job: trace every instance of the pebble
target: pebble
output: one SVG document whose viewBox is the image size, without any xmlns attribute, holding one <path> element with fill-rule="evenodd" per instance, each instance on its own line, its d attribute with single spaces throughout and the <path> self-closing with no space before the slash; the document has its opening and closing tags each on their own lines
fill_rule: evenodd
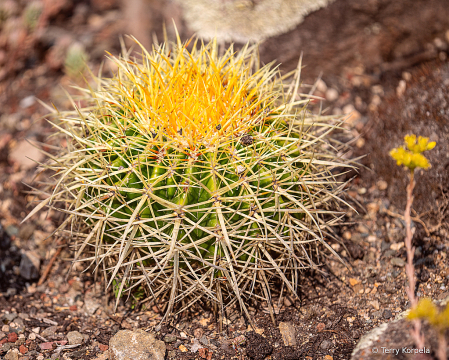
<svg viewBox="0 0 449 360">
<path fill-rule="evenodd" d="M 1 331 L 0 334 L 0 340 L 4 338 L 6 335 L 5 333 Z"/>
<path fill-rule="evenodd" d="M 20 165 L 22 169 L 27 170 L 25 169 L 30 169 L 37 166 L 36 160 L 38 163 L 44 159 L 44 155 L 34 146 L 27 141 L 22 139 L 12 150 L 9 155 L 9 159 L 14 162 Z"/>
<path fill-rule="evenodd" d="M 168 343 L 172 343 L 176 341 L 177 339 L 178 338 L 174 335 L 165 335 L 164 340 L 164 342 Z"/>
<path fill-rule="evenodd" d="M 398 86 L 396 88 L 396 93 L 397 97 L 402 97 L 404 95 L 406 88 L 406 81 L 404 80 L 400 80 Z"/>
<path fill-rule="evenodd" d="M 318 91 L 322 93 L 326 93 L 327 89 L 327 85 L 326 84 L 322 79 L 318 79 L 315 84 Z"/>
<path fill-rule="evenodd" d="M 10 327 L 7 325 L 3 325 L 2 328 L 2 332 L 8 333 L 10 331 Z"/>
<path fill-rule="evenodd" d="M 283 322 L 279 323 L 279 329 L 283 339 L 285 347 L 286 346 L 296 346 L 297 342 L 296 341 L 296 331 L 293 324 L 289 322 Z"/>
<path fill-rule="evenodd" d="M 395 257 L 390 260 L 390 261 L 392 265 L 400 267 L 404 267 L 406 263 L 402 258 Z"/>
<path fill-rule="evenodd" d="M 42 331 L 41 335 L 46 338 L 49 337 L 53 337 L 55 335 L 57 328 L 57 326 L 50 326 Z"/>
<path fill-rule="evenodd" d="M 17 313 L 7 313 L 9 314 L 4 314 L 2 317 L 3 321 L 6 320 L 7 320 L 8 323 L 13 321 L 17 317 Z"/>
<path fill-rule="evenodd" d="M 337 100 L 339 96 L 339 94 L 337 90 L 333 88 L 330 88 L 326 90 L 325 95 L 327 101 L 333 102 Z"/>
<path fill-rule="evenodd" d="M 10 342 L 15 343 L 18 339 L 18 335 L 16 333 L 12 332 L 8 334 L 8 342 Z"/>
<path fill-rule="evenodd" d="M 36 100 L 36 98 L 32 95 L 31 95 L 22 99 L 19 103 L 19 107 L 23 109 L 30 107 L 35 104 Z"/>
<path fill-rule="evenodd" d="M 384 310 L 383 314 L 383 318 L 385 319 L 389 319 L 393 316 L 391 310 L 387 309 L 385 310 Z"/>
<path fill-rule="evenodd" d="M 195 329 L 193 333 L 195 338 L 200 339 L 204 334 L 204 330 L 202 328 L 199 328 Z"/>
<path fill-rule="evenodd" d="M 187 352 L 188 350 L 182 343 L 179 347 L 179 350 L 182 352 Z"/>
<path fill-rule="evenodd" d="M 18 349 L 10 349 L 4 357 L 4 360 L 18 360 L 19 353 Z"/>
<path fill-rule="evenodd" d="M 332 346 L 332 342 L 328 340 L 327 341 L 326 339 L 321 342 L 320 347 L 322 350 L 326 350 L 330 348 Z"/>
<path fill-rule="evenodd" d="M 36 338 L 36 334 L 32 332 L 31 334 L 30 332 L 28 339 L 31 340 L 35 340 Z"/>
<path fill-rule="evenodd" d="M 154 334 L 139 330 L 132 331 L 128 330 L 120 330 L 109 340 L 109 360 L 164 360 L 166 351 L 166 347 L 164 342 L 156 339 Z"/>
<path fill-rule="evenodd" d="M 40 260 L 39 256 L 35 252 L 27 251 L 22 254 L 20 265 L 20 275 L 27 280 L 31 280 L 39 278 Z"/>
<path fill-rule="evenodd" d="M 206 346 L 210 345 L 209 344 L 209 341 L 207 337 L 203 335 L 200 339 L 200 341 L 199 339 L 200 343 Z"/>
<path fill-rule="evenodd" d="M 395 243 L 391 244 L 390 248 L 393 250 L 397 251 L 401 249 L 403 246 L 404 248 L 404 242 L 397 242 L 399 243 Z"/>
<path fill-rule="evenodd" d="M 82 334 L 77 331 L 70 331 L 67 335 L 67 340 L 68 338 L 69 345 L 75 345 L 82 344 L 84 337 Z"/>
</svg>

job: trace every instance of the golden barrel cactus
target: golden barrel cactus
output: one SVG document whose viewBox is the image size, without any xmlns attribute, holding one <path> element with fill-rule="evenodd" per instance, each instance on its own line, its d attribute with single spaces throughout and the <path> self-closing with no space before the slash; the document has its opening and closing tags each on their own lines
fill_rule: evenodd
<svg viewBox="0 0 449 360">
<path fill-rule="evenodd" d="M 103 273 L 109 286 L 115 281 L 117 295 L 138 289 L 146 291 L 147 299 L 166 303 L 165 312 L 181 311 L 199 300 L 220 304 L 237 302 L 247 315 L 246 303 L 253 296 L 270 301 L 272 283 L 282 284 L 284 292 L 297 293 L 300 270 L 315 266 L 318 250 L 326 248 L 336 255 L 325 241 L 326 233 L 338 215 L 330 206 L 344 187 L 335 177 L 350 164 L 336 155 L 340 146 L 328 136 L 337 125 L 335 118 L 312 115 L 305 109 L 309 99 L 299 95 L 299 69 L 288 83 L 272 65 L 260 66 L 255 46 L 236 51 L 231 47 L 221 55 L 215 41 L 205 44 L 193 43 L 189 48 L 178 39 L 177 43 L 157 45 L 150 53 L 142 47 L 138 60 L 125 54 L 118 58 L 110 56 L 119 68 L 113 78 L 96 78 L 97 87 L 82 89 L 84 105 L 70 112 L 54 112 L 53 124 L 68 141 L 45 167 L 54 173 L 48 196 L 28 216 L 47 206 L 64 211 L 68 215 L 58 230 L 69 237 L 75 252 L 75 261 L 86 261 L 90 267 Z"/>
</svg>

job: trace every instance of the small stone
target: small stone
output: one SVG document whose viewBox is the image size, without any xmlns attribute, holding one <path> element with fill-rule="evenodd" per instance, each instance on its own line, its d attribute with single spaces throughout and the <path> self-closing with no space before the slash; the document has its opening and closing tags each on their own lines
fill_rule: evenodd
<svg viewBox="0 0 449 360">
<path fill-rule="evenodd" d="M 0 340 L 2 340 L 6 335 L 2 330 L 0 333 Z"/>
<path fill-rule="evenodd" d="M 75 345 L 82 344 L 84 337 L 82 334 L 77 331 L 70 331 L 67 335 L 67 340 L 68 338 L 69 345 Z"/>
<path fill-rule="evenodd" d="M 324 358 L 324 360 L 333 360 L 333 357 L 330 355 L 326 355 Z"/>
<path fill-rule="evenodd" d="M 89 315 L 94 315 L 96 311 L 100 308 L 100 304 L 98 300 L 97 300 L 91 296 L 86 296 L 84 300 L 84 308 L 85 312 Z"/>
<path fill-rule="evenodd" d="M 7 343 L 9 342 L 2 344 L 1 350 L 4 352 L 6 352 L 10 350 L 14 345 L 14 343 Z"/>
<path fill-rule="evenodd" d="M 17 316 L 17 314 L 15 313 L 10 313 L 3 315 L 2 320 L 6 320 L 8 324 L 9 323 L 12 322 Z"/>
<path fill-rule="evenodd" d="M 394 243 L 390 245 L 390 248 L 393 250 L 397 251 L 401 249 L 403 246 L 404 248 L 404 242 L 400 242 L 398 243 Z"/>
<path fill-rule="evenodd" d="M 8 334 L 8 342 L 16 343 L 15 342 L 17 341 L 18 337 L 18 335 L 14 332 L 12 332 Z"/>
<path fill-rule="evenodd" d="M 190 348 L 190 350 L 192 353 L 196 353 L 201 347 L 202 349 L 202 346 L 196 338 L 195 340 L 194 338 L 193 343 Z"/>
<path fill-rule="evenodd" d="M 163 341 L 157 340 L 153 334 L 140 330 L 133 331 L 127 330 L 120 330 L 109 340 L 109 354 L 110 360 L 164 360 L 165 357 L 166 347 Z"/>
<path fill-rule="evenodd" d="M 325 95 L 327 101 L 332 102 L 336 101 L 338 99 L 339 95 L 338 91 L 337 90 L 333 88 L 330 88 L 326 90 Z"/>
<path fill-rule="evenodd" d="M 406 81 L 404 80 L 400 80 L 398 85 L 396 89 L 396 93 L 397 97 L 402 97 L 404 95 L 406 88 Z"/>
<path fill-rule="evenodd" d="M 324 93 L 327 91 L 327 86 L 325 82 L 321 79 L 318 79 L 315 84 L 316 86 L 316 88 L 319 92 Z"/>
<path fill-rule="evenodd" d="M 40 261 L 40 257 L 34 252 L 30 251 L 26 251 L 22 256 L 20 264 L 20 275 L 27 280 L 31 280 L 39 278 Z"/>
<path fill-rule="evenodd" d="M 36 334 L 34 333 L 30 333 L 28 337 L 29 340 L 35 340 L 36 338 Z"/>
<path fill-rule="evenodd" d="M 179 350 L 182 352 L 188 352 L 188 350 L 182 343 L 179 347 Z"/>
<path fill-rule="evenodd" d="M 29 224 L 24 224 L 20 227 L 18 235 L 19 238 L 23 240 L 29 240 L 36 230 L 34 225 L 27 223 Z"/>
<path fill-rule="evenodd" d="M 53 346 L 54 342 L 44 342 L 39 345 L 41 350 L 49 350 L 53 349 Z"/>
<path fill-rule="evenodd" d="M 285 297 L 284 296 L 283 303 L 285 307 L 289 307 L 293 305 L 293 303 L 291 299 L 287 297 Z"/>
<path fill-rule="evenodd" d="M 383 314 L 383 318 L 385 319 L 389 319 L 393 316 L 391 310 L 387 309 L 385 310 L 384 310 Z"/>
<path fill-rule="evenodd" d="M 200 343 L 206 346 L 210 345 L 209 344 L 209 341 L 207 337 L 203 335 L 200 339 L 200 341 L 199 339 Z"/>
<path fill-rule="evenodd" d="M 8 325 L 3 325 L 2 328 L 2 332 L 5 332 L 6 333 L 10 331 L 10 329 Z"/>
<path fill-rule="evenodd" d="M 104 352 L 108 350 L 109 348 L 109 346 L 108 345 L 100 344 L 98 346 L 100 350 L 100 351 Z"/>
<path fill-rule="evenodd" d="M 288 322 L 281 322 L 279 325 L 279 329 L 283 339 L 285 347 L 286 346 L 296 346 L 297 342 L 296 341 L 296 331 L 292 323 Z"/>
<path fill-rule="evenodd" d="M 382 191 L 387 189 L 388 188 L 388 184 L 387 182 L 383 180 L 379 180 L 379 182 L 378 180 L 376 184 L 378 188 L 378 189 Z"/>
<path fill-rule="evenodd" d="M 325 328 L 325 324 L 321 322 L 317 324 L 317 332 L 322 332 Z"/>
<path fill-rule="evenodd" d="M 36 100 L 36 98 L 32 95 L 31 95 L 24 98 L 20 101 L 19 106 L 20 108 L 25 109 L 35 104 Z"/>
<path fill-rule="evenodd" d="M 50 326 L 42 331 L 41 335 L 46 338 L 49 337 L 53 337 L 55 335 L 57 328 L 57 326 Z"/>
<path fill-rule="evenodd" d="M 390 261 L 393 266 L 404 267 L 406 263 L 402 258 L 395 257 L 390 260 Z"/>
<path fill-rule="evenodd" d="M 4 357 L 4 360 L 18 360 L 19 356 L 19 350 L 17 349 L 10 349 Z"/>
<path fill-rule="evenodd" d="M 28 352 L 28 348 L 24 345 L 21 345 L 19 348 L 20 353 L 23 354 L 27 353 Z"/>
<path fill-rule="evenodd" d="M 37 166 L 37 162 L 43 161 L 43 155 L 38 148 L 34 146 L 26 140 L 21 140 L 12 150 L 9 155 L 9 159 L 14 162 L 20 165 L 22 169 L 29 169 Z"/>
<path fill-rule="evenodd" d="M 40 327 L 35 327 L 34 329 L 33 327 L 31 331 L 36 334 L 39 334 L 40 330 Z"/>
<path fill-rule="evenodd" d="M 164 338 L 164 342 L 168 343 L 172 343 L 176 341 L 177 339 L 178 338 L 174 335 L 166 335 Z"/>
<path fill-rule="evenodd" d="M 360 281 L 359 280 L 354 278 L 351 278 L 350 277 L 349 282 L 351 286 L 354 286 L 360 283 Z"/>
<path fill-rule="evenodd" d="M 326 350 L 330 348 L 332 346 L 332 342 L 328 340 L 327 341 L 326 339 L 321 342 L 320 347 L 322 350 Z"/>
<path fill-rule="evenodd" d="M 195 338 L 200 339 L 204 334 L 204 330 L 202 328 L 199 328 L 195 329 L 193 333 Z"/>
</svg>

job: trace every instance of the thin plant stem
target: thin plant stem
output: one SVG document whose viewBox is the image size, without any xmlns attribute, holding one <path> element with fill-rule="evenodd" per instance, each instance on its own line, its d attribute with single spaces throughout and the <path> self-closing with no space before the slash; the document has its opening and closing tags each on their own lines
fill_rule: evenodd
<svg viewBox="0 0 449 360">
<path fill-rule="evenodd" d="M 445 333 L 444 331 L 440 331 L 438 335 L 438 344 L 439 344 L 437 352 L 437 356 L 439 360 L 447 360 L 446 351 L 447 348 L 447 344 L 446 340 Z"/>
<path fill-rule="evenodd" d="M 411 208 L 413 201 L 413 190 L 415 186 L 414 171 L 411 169 L 410 178 L 410 182 L 407 188 L 407 202 L 404 217 L 406 225 L 406 234 L 405 243 L 407 255 L 406 273 L 408 280 L 408 287 L 405 288 L 412 308 L 416 306 L 418 302 L 417 297 L 415 297 L 415 288 L 416 282 L 415 271 L 413 263 L 414 253 L 415 249 L 412 245 L 412 239 L 413 235 L 411 229 Z M 421 322 L 418 318 L 413 321 L 414 327 L 412 333 L 416 346 L 420 349 L 424 347 L 424 339 L 421 333 Z"/>
</svg>

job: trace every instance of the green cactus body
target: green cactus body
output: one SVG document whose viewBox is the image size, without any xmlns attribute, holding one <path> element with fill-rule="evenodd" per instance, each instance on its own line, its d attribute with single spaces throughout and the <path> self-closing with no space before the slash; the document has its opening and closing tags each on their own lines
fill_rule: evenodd
<svg viewBox="0 0 449 360">
<path fill-rule="evenodd" d="M 225 294 L 233 295 L 246 312 L 245 302 L 254 289 L 266 289 L 261 294 L 266 297 L 270 290 L 265 271 L 273 281 L 281 280 L 294 295 L 297 288 L 295 272 L 314 265 L 312 258 L 317 245 L 332 250 L 325 242 L 325 233 L 333 214 L 328 205 L 337 199 L 343 185 L 336 182 L 334 168 L 350 166 L 334 154 L 336 148 L 329 137 L 333 119 L 310 116 L 303 107 L 307 100 L 298 100 L 297 90 L 285 92 L 282 81 L 268 65 L 255 71 L 257 60 L 254 49 L 245 49 L 235 54 L 230 50 L 219 58 L 215 42 L 194 49 L 190 53 L 179 43 L 172 45 L 163 45 L 150 54 L 144 50 L 140 62 L 127 57 L 113 58 L 120 70 L 113 79 L 99 79 L 99 90 L 86 90 L 86 99 L 92 105 L 76 112 L 59 113 L 55 116 L 64 123 L 58 128 L 73 141 L 58 156 L 56 165 L 47 165 L 61 174 L 49 200 L 63 202 L 72 224 L 78 224 L 81 230 L 71 236 L 82 247 L 77 253 L 77 260 L 90 259 L 92 248 L 98 269 L 102 265 L 109 285 L 116 278 L 123 291 L 140 288 L 146 284 L 149 296 L 168 299 L 166 311 L 170 313 L 176 303 L 189 304 L 203 297 L 219 303 Z"/>
</svg>

